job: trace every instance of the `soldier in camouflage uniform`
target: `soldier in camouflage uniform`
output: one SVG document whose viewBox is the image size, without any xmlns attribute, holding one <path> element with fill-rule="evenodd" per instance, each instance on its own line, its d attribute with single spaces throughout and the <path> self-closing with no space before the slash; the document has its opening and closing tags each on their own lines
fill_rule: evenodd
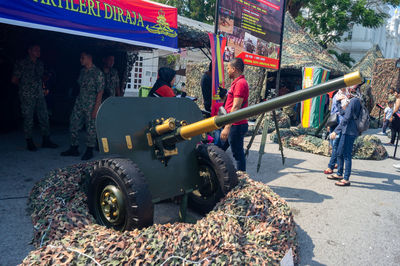
<svg viewBox="0 0 400 266">
<path fill-rule="evenodd" d="M 118 72 L 114 67 L 113 69 L 114 61 L 114 56 L 112 55 L 107 55 L 103 60 L 103 70 L 105 81 L 105 86 L 103 96 L 103 101 L 109 97 L 117 96 L 121 96 L 120 90 L 119 87 L 119 77 Z"/>
<path fill-rule="evenodd" d="M 86 144 L 87 148 L 85 153 L 82 157 L 82 160 L 87 160 L 93 158 L 93 149 L 96 144 L 96 137 L 95 120 L 98 109 L 101 103 L 103 91 L 104 91 L 104 76 L 101 70 L 94 65 L 92 59 L 92 55 L 87 52 L 83 52 L 80 59 L 81 63 L 84 67 L 81 71 L 78 79 L 78 83 L 80 87 L 80 92 L 76 100 L 70 119 L 71 145 L 67 151 L 61 153 L 62 156 L 79 156 L 78 146 L 79 144 L 79 131 L 84 125 L 86 126 L 87 138 Z"/>
<path fill-rule="evenodd" d="M 32 138 L 33 132 L 34 112 L 36 110 L 41 131 L 43 138 L 42 147 L 47 148 L 57 148 L 58 146 L 49 139 L 49 120 L 47 108 L 44 96 L 42 79 L 44 72 L 44 67 L 42 62 L 38 59 L 40 56 L 40 46 L 35 44 L 30 46 L 28 50 L 28 57 L 16 63 L 13 74 L 12 81 L 14 84 L 19 85 L 19 94 L 23 119 L 23 124 L 24 132 L 27 143 L 27 149 L 31 151 L 36 151 L 37 149 Z"/>
</svg>

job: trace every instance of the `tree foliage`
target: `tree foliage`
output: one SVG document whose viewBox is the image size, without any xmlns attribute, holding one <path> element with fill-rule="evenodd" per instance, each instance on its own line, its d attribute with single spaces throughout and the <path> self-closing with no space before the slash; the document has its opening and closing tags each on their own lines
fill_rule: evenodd
<svg viewBox="0 0 400 266">
<path fill-rule="evenodd" d="M 352 67 L 352 64 L 356 62 L 350 55 L 350 53 L 339 53 L 334 50 L 328 50 L 329 53 L 335 55 L 335 56 L 338 60 L 338 61 L 347 66 L 350 68 Z"/>
<path fill-rule="evenodd" d="M 215 10 L 215 6 L 216 0 L 156 0 L 154 1 L 176 7 L 178 10 L 178 14 L 195 20 L 211 24 L 214 22 Z"/>
<path fill-rule="evenodd" d="M 312 35 L 318 38 L 321 45 L 326 48 L 330 45 L 340 41 L 344 33 L 350 30 L 354 24 L 360 24 L 365 27 L 371 28 L 375 28 L 383 25 L 388 17 L 387 12 L 388 6 L 399 6 L 400 0 L 313 0 L 288 0 L 288 10 L 298 23 Z"/>
</svg>

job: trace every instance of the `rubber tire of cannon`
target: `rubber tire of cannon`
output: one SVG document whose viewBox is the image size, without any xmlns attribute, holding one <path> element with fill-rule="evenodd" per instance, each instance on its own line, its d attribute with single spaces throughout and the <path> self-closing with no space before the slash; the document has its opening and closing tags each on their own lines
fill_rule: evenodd
<svg viewBox="0 0 400 266">
<path fill-rule="evenodd" d="M 207 183 L 201 188 L 190 193 L 188 200 L 189 207 L 203 214 L 205 214 L 212 210 L 216 204 L 223 197 L 233 188 L 238 184 L 238 179 L 235 168 L 231 159 L 224 151 L 215 145 L 207 144 L 199 144 L 195 150 L 198 161 L 199 169 L 200 173 L 205 168 L 210 171 L 210 176 L 208 181 L 212 181 Z"/>
<path fill-rule="evenodd" d="M 130 159 L 115 158 L 111 159 L 105 159 L 97 162 L 91 176 L 88 189 L 88 203 L 90 212 L 93 214 L 99 224 L 111 228 L 122 231 L 137 229 L 149 226 L 153 224 L 154 210 L 154 206 L 152 202 L 152 197 L 146 180 L 143 174 L 137 166 Z M 117 221 L 109 221 L 104 214 L 101 205 L 101 199 L 104 195 L 104 191 L 107 187 L 111 187 L 117 191 L 123 204 L 120 204 L 122 213 Z"/>
</svg>

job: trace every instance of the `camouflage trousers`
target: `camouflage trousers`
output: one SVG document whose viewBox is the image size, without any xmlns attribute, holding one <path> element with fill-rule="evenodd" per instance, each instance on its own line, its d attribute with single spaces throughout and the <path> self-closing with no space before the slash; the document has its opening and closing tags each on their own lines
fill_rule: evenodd
<svg viewBox="0 0 400 266">
<path fill-rule="evenodd" d="M 41 132 L 43 136 L 47 136 L 50 134 L 49 125 L 49 119 L 48 115 L 47 106 L 44 96 L 30 96 L 20 95 L 21 106 L 21 110 L 23 118 L 23 128 L 26 139 L 32 138 L 33 132 L 34 116 L 34 112 L 36 111 Z"/>
<path fill-rule="evenodd" d="M 86 143 L 87 147 L 95 147 L 96 143 L 96 138 L 95 119 L 92 119 L 91 116 L 94 105 L 86 106 L 78 101 L 77 101 L 74 106 L 70 119 L 70 123 L 71 143 L 72 146 L 79 146 L 79 132 L 85 125 L 86 129 L 87 137 Z"/>
</svg>

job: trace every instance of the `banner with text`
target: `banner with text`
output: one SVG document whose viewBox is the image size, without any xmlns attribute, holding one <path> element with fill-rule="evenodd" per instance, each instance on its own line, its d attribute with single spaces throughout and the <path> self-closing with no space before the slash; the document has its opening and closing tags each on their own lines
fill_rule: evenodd
<svg viewBox="0 0 400 266">
<path fill-rule="evenodd" d="M 127 43 L 135 45 L 176 51 L 177 47 L 177 10 L 176 8 L 145 0 L 136 0 L 134 1 L 124 0 L 15 0 L 0 1 L 0 23 L 4 23 L 14 25 L 91 37 Z"/>
<path fill-rule="evenodd" d="M 280 42 L 282 33 L 282 25 L 284 14 L 284 0 L 219 0 L 219 7 L 218 32 L 227 38 L 227 44 L 224 60 L 229 61 L 235 57 L 242 58 L 245 64 L 263 67 L 273 69 L 279 69 L 279 54 L 281 51 Z"/>
</svg>

